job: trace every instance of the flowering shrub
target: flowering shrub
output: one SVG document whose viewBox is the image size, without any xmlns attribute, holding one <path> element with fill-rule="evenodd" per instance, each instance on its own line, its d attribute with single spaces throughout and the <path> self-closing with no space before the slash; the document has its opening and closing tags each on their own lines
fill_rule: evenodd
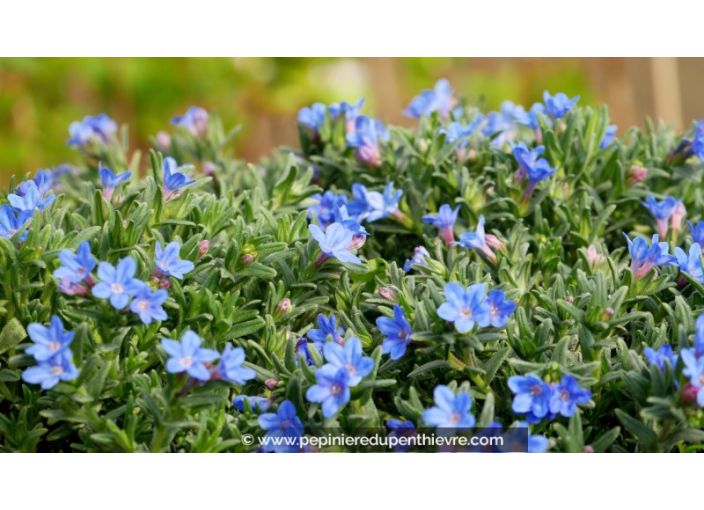
<svg viewBox="0 0 704 510">
<path fill-rule="evenodd" d="M 70 125 L 68 143 L 83 156 L 81 166 L 42 170 L 20 182 L 12 180 L 0 208 L 0 451 L 302 451 L 297 439 L 324 429 L 353 435 L 359 429 L 383 430 L 391 437 L 411 436 L 423 427 L 451 434 L 480 426 L 482 435 L 527 430 L 527 451 L 694 451 L 704 444 L 704 298 L 702 196 L 699 190 L 704 170 L 704 121 L 682 135 L 661 124 L 617 134 L 605 108 L 578 107 L 578 97 L 548 93 L 528 110 L 507 101 L 498 112 L 483 113 L 459 100 L 446 80 L 411 100 L 405 114 L 418 119 L 416 130 L 395 128 L 363 114 L 363 101 L 306 107 L 299 112 L 300 151 L 280 150 L 257 166 L 233 159 L 226 146 L 236 131 L 225 132 L 217 116 L 195 106 L 172 120 L 172 134 L 158 133 L 147 166 L 141 154 L 128 152 L 126 131 L 104 113 Z M 264 438 L 290 438 L 291 444 L 261 444 Z"/>
</svg>

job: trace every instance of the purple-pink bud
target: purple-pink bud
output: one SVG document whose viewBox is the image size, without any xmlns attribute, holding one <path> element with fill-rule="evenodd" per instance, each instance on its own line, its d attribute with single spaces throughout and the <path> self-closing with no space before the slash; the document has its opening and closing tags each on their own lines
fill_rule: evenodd
<svg viewBox="0 0 704 510">
<path fill-rule="evenodd" d="M 280 316 L 288 312 L 291 308 L 291 303 L 290 299 L 286 298 L 283 298 L 279 303 L 277 307 L 277 314 Z"/>
<path fill-rule="evenodd" d="M 648 174 L 648 169 L 634 164 L 630 167 L 628 171 L 629 175 L 628 184 L 635 184 L 643 181 L 647 178 Z"/>
<path fill-rule="evenodd" d="M 248 253 L 241 257 L 241 262 L 246 265 L 251 264 L 254 259 L 253 255 Z"/>
<path fill-rule="evenodd" d="M 208 161 L 204 163 L 203 167 L 203 171 L 204 175 L 209 176 L 213 176 L 216 168 L 216 165 L 213 163 Z"/>
<path fill-rule="evenodd" d="M 171 147 L 171 138 L 169 134 L 163 131 L 159 131 L 156 135 L 155 142 L 156 140 L 156 145 L 159 150 L 163 152 L 168 152 Z"/>
<path fill-rule="evenodd" d="M 276 389 L 278 384 L 278 383 L 277 379 L 272 378 L 265 380 L 265 386 L 268 390 L 272 391 Z"/>
<path fill-rule="evenodd" d="M 204 240 L 199 243 L 199 249 L 198 258 L 203 257 L 208 251 L 210 246 L 210 242 L 208 240 Z"/>
<path fill-rule="evenodd" d="M 397 297 L 395 291 L 389 287 L 383 287 L 379 289 L 379 294 L 385 299 L 389 301 L 395 302 Z"/>
</svg>

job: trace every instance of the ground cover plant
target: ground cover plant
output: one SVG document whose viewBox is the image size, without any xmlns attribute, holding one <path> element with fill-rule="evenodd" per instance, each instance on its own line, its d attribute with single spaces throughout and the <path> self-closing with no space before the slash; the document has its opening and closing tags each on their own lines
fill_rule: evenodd
<svg viewBox="0 0 704 510">
<path fill-rule="evenodd" d="M 81 155 L 80 162 L 13 179 L 3 194 L 0 209 L 0 451 L 172 452 L 351 451 L 347 446 L 305 447 L 299 443 L 261 444 L 263 438 L 301 438 L 327 431 L 339 435 L 372 429 L 397 438 L 435 429 L 466 434 L 472 427 L 497 436 L 521 429 L 529 452 L 680 452 L 701 450 L 704 439 L 704 274 L 702 270 L 704 121 L 681 134 L 664 124 L 648 121 L 646 131 L 610 126 L 607 107 L 580 106 L 579 98 L 549 93 L 527 110 L 506 100 L 498 112 L 485 112 L 460 100 L 445 79 L 411 100 L 405 113 L 419 121 L 413 130 L 386 125 L 365 113 L 363 101 L 304 107 L 299 114 L 300 149 L 282 148 L 257 165 L 237 160 L 227 147 L 237 130 L 226 131 L 216 114 L 194 107 L 171 121 L 172 128 L 155 134 L 151 153 L 129 152 L 126 128 L 102 113 L 71 124 L 68 143 Z"/>
</svg>

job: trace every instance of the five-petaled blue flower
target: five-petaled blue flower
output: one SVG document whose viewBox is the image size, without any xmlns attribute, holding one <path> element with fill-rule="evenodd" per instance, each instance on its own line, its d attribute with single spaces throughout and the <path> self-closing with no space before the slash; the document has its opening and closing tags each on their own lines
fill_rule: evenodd
<svg viewBox="0 0 704 510">
<path fill-rule="evenodd" d="M 533 149 L 529 149 L 523 141 L 516 144 L 511 144 L 512 150 L 514 157 L 518 163 L 519 167 L 515 175 L 515 179 L 519 182 L 528 176 L 528 168 L 534 167 L 542 154 L 545 152 L 545 147 L 541 145 Z"/>
<path fill-rule="evenodd" d="M 310 107 L 302 107 L 298 114 L 298 122 L 317 132 L 324 123 L 327 109 L 323 103 L 315 103 Z"/>
<path fill-rule="evenodd" d="M 324 418 L 332 418 L 350 399 L 351 393 L 349 387 L 349 371 L 345 368 L 339 368 L 330 364 L 326 364 L 315 372 L 316 384 L 312 386 L 307 390 L 306 397 L 311 402 L 322 403 L 322 410 Z"/>
<path fill-rule="evenodd" d="M 456 395 L 449 387 L 442 385 L 437 385 L 434 390 L 434 396 L 435 406 L 424 411 L 422 415 L 423 421 L 428 425 L 440 428 L 464 429 L 473 427 L 476 422 L 475 416 L 471 413 L 472 399 L 470 394 L 463 391 Z"/>
<path fill-rule="evenodd" d="M 162 339 L 161 344 L 164 350 L 170 357 L 166 363 L 166 370 L 170 373 L 179 373 L 186 372 L 192 377 L 202 381 L 206 381 L 210 379 L 210 372 L 205 365 L 206 362 L 210 363 L 221 355 L 216 351 L 211 349 L 201 348 L 201 338 L 194 332 L 188 329 L 183 335 L 180 342 L 170 339 Z"/>
<path fill-rule="evenodd" d="M 704 407 L 704 356 L 696 357 L 695 349 L 681 349 L 680 356 L 685 366 L 685 367 L 681 373 L 690 379 L 690 384 L 697 389 L 697 403 L 700 407 Z"/>
<path fill-rule="evenodd" d="M 295 407 L 291 401 L 285 400 L 279 406 L 276 414 L 272 413 L 268 413 L 260 415 L 258 422 L 261 428 L 267 431 L 262 442 L 263 448 L 265 452 L 287 453 L 299 452 L 301 447 L 299 439 L 303 436 L 305 430 L 301 421 L 297 416 Z"/>
<path fill-rule="evenodd" d="M 672 347 L 668 344 L 662 344 L 657 351 L 650 347 L 646 347 L 643 352 L 644 355 L 649 365 L 654 365 L 664 371 L 666 367 L 666 362 L 669 361 L 672 368 L 675 366 L 678 358 L 676 354 L 673 353 Z"/>
<path fill-rule="evenodd" d="M 704 222 L 700 221 L 693 226 L 691 222 L 687 221 L 687 225 L 688 225 L 691 233 L 692 239 L 694 243 L 698 243 L 700 246 L 704 246 Z"/>
<path fill-rule="evenodd" d="M 605 149 L 613 143 L 618 126 L 614 125 L 611 125 L 606 128 L 605 134 L 600 143 L 600 149 Z"/>
<path fill-rule="evenodd" d="M 46 390 L 52 388 L 60 381 L 70 381 L 76 379 L 79 374 L 78 370 L 72 362 L 73 355 L 70 349 L 66 349 L 59 352 L 47 360 L 39 362 L 38 365 L 25 369 L 22 374 L 22 379 L 26 382 L 32 384 L 41 384 L 41 388 Z"/>
<path fill-rule="evenodd" d="M 441 230 L 444 239 L 448 246 L 454 242 L 454 235 L 453 228 L 459 212 L 460 206 L 458 206 L 453 210 L 449 204 L 443 204 L 439 209 L 437 215 L 424 215 L 422 218 L 423 222 L 433 224 Z"/>
<path fill-rule="evenodd" d="M 241 347 L 234 347 L 228 342 L 220 358 L 217 368 L 218 372 L 223 380 L 243 385 L 248 381 L 256 377 L 256 372 L 249 368 L 241 366 L 245 360 L 245 350 Z"/>
<path fill-rule="evenodd" d="M 659 266 L 677 265 L 677 258 L 669 254 L 669 246 L 667 242 L 659 242 L 659 238 L 657 234 L 653 236 L 652 245 L 649 247 L 647 241 L 641 237 L 637 237 L 632 242 L 626 233 L 624 233 L 625 238 L 627 239 L 629 252 L 632 259 L 630 269 L 634 274 L 634 278 L 637 279 L 649 273 L 652 268 Z"/>
<path fill-rule="evenodd" d="M 191 106 L 184 115 L 171 118 L 171 124 L 183 127 L 190 131 L 195 136 L 201 136 L 207 132 L 209 114 L 205 109 L 195 106 Z"/>
<path fill-rule="evenodd" d="M 512 315 L 516 308 L 516 303 L 513 301 L 505 299 L 505 293 L 500 290 L 496 289 L 489 292 L 486 301 L 490 311 L 490 323 L 493 327 L 498 328 L 504 327 L 508 321 L 508 317 Z"/>
<path fill-rule="evenodd" d="M 353 233 L 353 244 L 355 244 L 355 239 L 361 239 L 360 248 L 364 240 L 369 233 L 366 230 L 359 222 L 356 217 L 354 218 L 350 216 L 345 205 L 339 206 L 335 205 L 333 208 L 334 214 L 334 221 L 341 224 Z"/>
<path fill-rule="evenodd" d="M 478 283 L 471 285 L 466 289 L 457 283 L 452 282 L 445 285 L 444 290 L 447 302 L 442 304 L 437 310 L 438 316 L 447 321 L 453 322 L 457 331 L 464 334 L 472 330 L 476 325 L 480 327 L 485 327 L 489 325 L 491 320 L 491 312 L 490 308 L 485 301 L 486 290 L 484 284 Z"/>
<path fill-rule="evenodd" d="M 332 341 L 340 345 L 344 344 L 344 331 L 342 327 L 337 326 L 336 317 L 333 313 L 328 319 L 322 314 L 318 314 L 317 321 L 320 329 L 312 329 L 307 332 L 307 336 L 314 344 L 317 350 L 322 354 L 324 345 L 329 341 Z"/>
<path fill-rule="evenodd" d="M 170 157 L 166 157 L 163 162 L 163 196 L 165 200 L 168 200 L 175 197 L 179 194 L 178 190 L 195 182 L 195 180 L 191 180 L 187 175 L 178 171 L 178 166 L 175 160 Z"/>
<path fill-rule="evenodd" d="M 91 253 L 90 244 L 86 241 L 82 241 L 79 245 L 76 253 L 66 249 L 62 250 L 59 254 L 59 260 L 63 265 L 53 272 L 53 276 L 61 280 L 67 278 L 72 284 L 76 284 L 82 281 L 91 274 L 96 264 L 96 260 Z"/>
<path fill-rule="evenodd" d="M 563 93 L 557 93 L 553 96 L 546 90 L 543 95 L 546 113 L 554 118 L 560 118 L 565 116 L 576 104 L 579 100 L 581 96 L 576 96 L 570 100 L 567 95 Z"/>
<path fill-rule="evenodd" d="M 342 262 L 361 264 L 360 259 L 349 251 L 350 246 L 354 236 L 353 232 L 347 229 L 341 223 L 333 223 L 323 232 L 318 226 L 313 224 L 309 225 L 309 229 L 312 235 L 318 242 L 323 253 L 328 257 L 336 258 Z"/>
<path fill-rule="evenodd" d="M 465 148 L 469 142 L 471 136 L 484 120 L 484 115 L 480 115 L 467 125 L 466 126 L 459 122 L 451 122 L 447 129 L 443 128 L 439 128 L 439 132 L 445 134 L 445 140 L 446 144 L 452 144 L 457 142 L 456 148 Z"/>
<path fill-rule="evenodd" d="M 323 229 L 327 228 L 330 224 L 336 222 L 336 207 L 343 206 L 347 203 L 347 199 L 344 195 L 333 193 L 335 192 L 329 190 L 321 194 L 315 194 L 310 198 L 319 202 L 307 209 L 309 218 L 313 213 L 318 221 L 319 226 Z"/>
<path fill-rule="evenodd" d="M 138 315 L 143 324 L 149 325 L 154 320 L 164 321 L 169 317 L 162 307 L 168 296 L 168 292 L 162 289 L 152 290 L 148 285 L 144 284 L 136 294 L 130 304 L 130 310 Z"/>
<path fill-rule="evenodd" d="M 487 118 L 487 122 L 481 133 L 486 137 L 495 136 L 491 142 L 492 146 L 499 148 L 504 146 L 508 142 L 514 138 L 516 133 L 516 123 L 525 117 L 525 111 L 523 107 L 507 100 L 501 103 L 500 112 L 490 112 Z"/>
<path fill-rule="evenodd" d="M 555 385 L 552 389 L 552 394 L 550 400 L 550 412 L 554 414 L 559 414 L 565 417 L 570 417 L 574 415 L 576 411 L 577 405 L 586 404 L 592 398 L 592 393 L 587 389 L 580 387 L 576 378 L 570 375 L 565 375 L 559 384 Z"/>
<path fill-rule="evenodd" d="M 239 395 L 233 399 L 233 404 L 235 408 L 242 412 L 246 411 L 245 410 L 245 402 L 248 401 L 250 406 L 251 410 L 258 413 L 267 411 L 271 404 L 270 399 L 264 397 L 241 395 Z"/>
<path fill-rule="evenodd" d="M 98 277 L 102 280 L 91 289 L 94 296 L 103 299 L 109 299 L 112 306 L 116 309 L 121 310 L 127 305 L 131 297 L 136 295 L 146 284 L 134 277 L 136 270 L 136 264 L 133 258 L 128 256 L 124 258 L 118 263 L 117 268 L 106 262 L 101 262 L 98 267 Z"/>
<path fill-rule="evenodd" d="M 22 196 L 15 194 L 8 194 L 7 198 L 14 209 L 18 211 L 33 211 L 36 209 L 42 211 L 52 203 L 56 199 L 56 195 L 52 194 L 44 197 L 40 195 L 36 182 L 30 180 L 23 183 L 22 190 L 24 194 Z"/>
<path fill-rule="evenodd" d="M 117 123 L 105 114 L 101 114 L 96 116 L 85 116 L 82 121 L 74 121 L 69 127 L 70 138 L 66 143 L 71 146 L 83 146 L 94 140 L 98 140 L 104 143 L 110 142 L 112 137 L 117 131 Z"/>
<path fill-rule="evenodd" d="M 380 331 L 386 336 L 382 344 L 382 354 L 389 353 L 392 360 L 396 360 L 400 358 L 404 355 L 411 340 L 412 330 L 410 325 L 404 314 L 403 310 L 398 304 L 394 304 L 394 319 L 384 316 L 380 317 L 376 320 L 376 324 Z"/>
<path fill-rule="evenodd" d="M 34 343 L 33 345 L 26 349 L 25 353 L 33 355 L 38 362 L 46 362 L 56 355 L 67 349 L 68 345 L 72 342 L 74 336 L 74 332 L 65 332 L 63 323 L 59 316 L 53 315 L 48 328 L 38 323 L 31 323 L 27 328 L 27 333 Z"/>
<path fill-rule="evenodd" d="M 181 260 L 179 257 L 181 245 L 176 241 L 169 243 L 163 251 L 159 242 L 157 240 L 155 250 L 155 258 L 156 268 L 162 273 L 179 279 L 183 279 L 183 275 L 193 270 L 194 266 L 193 262 L 186 260 Z"/>
<path fill-rule="evenodd" d="M 681 202 L 681 199 L 677 200 L 673 197 L 669 196 L 658 202 L 652 195 L 648 195 L 645 202 L 641 202 L 648 210 L 655 219 L 659 236 L 664 239 L 667 235 L 668 231 L 668 222 L 673 214 L 677 205 Z"/>
<path fill-rule="evenodd" d="M 361 115 L 356 118 L 354 131 L 347 134 L 346 139 L 347 146 L 355 148 L 355 156 L 361 162 L 374 166 L 381 166 L 381 154 L 379 146 L 379 141 L 386 141 L 390 138 L 388 131 L 380 121 Z"/>
<path fill-rule="evenodd" d="M 704 274 L 701 262 L 702 251 L 701 247 L 698 243 L 694 243 L 690 248 L 688 256 L 680 247 L 675 247 L 675 254 L 680 270 L 688 274 L 699 281 L 704 283 Z"/>
<path fill-rule="evenodd" d="M 539 420 L 547 416 L 550 410 L 550 404 L 552 393 L 551 387 L 535 374 L 529 374 L 525 376 L 511 376 L 508 380 L 508 386 L 515 395 L 512 405 L 513 412 L 519 414 L 529 414 Z"/>
<path fill-rule="evenodd" d="M 346 369 L 348 373 L 348 383 L 349 387 L 355 387 L 374 369 L 374 362 L 371 358 L 364 356 L 361 341 L 358 337 L 352 337 L 346 341 L 344 347 L 335 342 L 328 342 L 324 344 L 323 350 L 326 361 L 337 369 L 342 368 Z"/>
<path fill-rule="evenodd" d="M 100 166 L 99 172 L 103 189 L 102 190 L 102 194 L 107 200 L 111 200 L 115 189 L 123 182 L 128 181 L 132 174 L 130 171 L 126 171 L 118 175 L 117 175 L 109 168 Z"/>
<path fill-rule="evenodd" d="M 429 115 L 433 112 L 437 111 L 442 119 L 446 119 L 450 112 L 457 102 L 453 95 L 454 92 L 447 79 L 439 79 L 432 90 L 426 89 L 412 99 L 404 113 L 408 117 L 418 118 L 425 115 Z"/>
<path fill-rule="evenodd" d="M 27 222 L 33 217 L 33 211 L 29 210 L 21 211 L 17 213 L 8 204 L 3 204 L 0 208 L 0 237 L 11 238 L 20 230 L 24 227 Z M 25 230 L 20 237 L 20 242 L 24 242 L 28 236 L 28 232 Z"/>
<path fill-rule="evenodd" d="M 540 129 L 540 116 L 543 116 L 546 124 L 550 126 L 552 122 L 549 118 L 545 117 L 545 106 L 539 102 L 535 102 L 528 112 L 524 112 L 523 114 L 518 116 L 517 122 L 527 126 L 533 130 L 536 131 Z"/>
<path fill-rule="evenodd" d="M 426 248 L 422 246 L 414 248 L 414 256 L 410 259 L 406 259 L 405 263 L 403 268 L 405 272 L 409 272 L 413 269 L 411 264 L 422 265 L 428 265 L 425 261 L 425 257 L 430 257 L 430 255 Z"/>
<path fill-rule="evenodd" d="M 354 200 L 347 205 L 347 209 L 350 215 L 355 217 L 360 221 L 373 222 L 394 215 L 398 212 L 398 206 L 400 198 L 402 194 L 401 190 L 394 191 L 394 182 L 389 182 L 386 186 L 383 193 L 375 191 L 368 191 L 366 187 L 357 183 L 353 184 L 352 189 Z"/>
</svg>

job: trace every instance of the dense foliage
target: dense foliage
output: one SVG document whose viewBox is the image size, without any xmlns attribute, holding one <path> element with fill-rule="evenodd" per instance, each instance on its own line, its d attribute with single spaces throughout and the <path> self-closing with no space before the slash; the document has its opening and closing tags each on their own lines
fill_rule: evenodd
<svg viewBox="0 0 704 510">
<path fill-rule="evenodd" d="M 696 320 L 704 307 L 702 191 L 704 140 L 701 123 L 683 136 L 662 124 L 628 130 L 617 138 L 606 108 L 583 107 L 559 93 L 526 110 L 508 102 L 487 115 L 457 101 L 447 81 L 411 100 L 406 114 L 419 119 L 414 132 L 386 125 L 360 114 L 364 103 L 316 104 L 299 113 L 300 151 L 282 149 L 257 166 L 233 159 L 226 147 L 235 131 L 226 132 L 217 116 L 195 107 L 173 121 L 173 134 L 156 138 L 148 159 L 127 150 L 127 132 L 106 116 L 87 117 L 71 126 L 69 143 L 84 155 L 83 165 L 39 172 L 5 190 L 0 220 L 0 449 L 4 451 L 256 451 L 259 443 L 247 444 L 243 436 L 297 436 L 328 428 L 338 433 L 387 426 L 395 433 L 423 427 L 530 427 L 530 451 L 694 451 L 704 442 L 704 322 Z"/>
</svg>

